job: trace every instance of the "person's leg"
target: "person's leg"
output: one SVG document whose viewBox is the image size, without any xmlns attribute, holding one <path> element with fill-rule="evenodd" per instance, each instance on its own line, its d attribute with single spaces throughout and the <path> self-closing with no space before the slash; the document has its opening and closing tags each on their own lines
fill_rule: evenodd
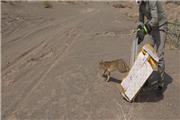
<svg viewBox="0 0 180 120">
<path fill-rule="evenodd" d="M 157 49 L 156 50 L 155 40 L 153 36 L 155 33 L 155 31 L 152 31 L 151 34 L 150 33 L 147 37 L 146 35 L 147 38 L 146 39 L 145 37 L 146 41 L 145 40 L 146 44 L 149 44 L 155 48 L 156 51 Z M 146 82 L 145 81 L 144 87 L 148 87 L 151 83 L 151 81 L 157 80 L 155 79 L 157 78 L 155 72 L 153 72 L 151 76 L 150 74 L 150 76 Z"/>
<path fill-rule="evenodd" d="M 164 81 L 165 67 L 164 52 L 165 47 L 166 33 L 164 31 L 160 31 L 160 44 L 157 51 L 158 52 L 159 60 L 159 65 L 158 63 L 159 70 L 158 70 L 160 74 L 160 78 L 158 82 L 160 90 L 161 89 L 164 87 Z"/>
<path fill-rule="evenodd" d="M 145 44 L 149 44 L 154 47 L 155 45 L 154 37 L 152 36 L 154 33 L 154 31 L 152 31 L 150 35 L 149 33 L 147 37 L 146 35 L 145 41 L 146 39 Z M 150 76 L 147 80 L 143 86 L 144 88 L 148 87 L 151 83 L 152 79 L 153 81 L 155 77 L 154 71 L 151 76 L 150 74 Z"/>
<path fill-rule="evenodd" d="M 158 79 L 158 88 L 161 89 L 164 87 L 164 79 L 165 67 L 164 52 L 165 46 L 166 34 L 165 32 L 161 30 L 159 30 L 155 31 L 152 35 L 152 37 L 154 41 L 155 42 L 154 47 L 156 50 L 159 58 L 158 67 L 159 78 Z"/>
</svg>

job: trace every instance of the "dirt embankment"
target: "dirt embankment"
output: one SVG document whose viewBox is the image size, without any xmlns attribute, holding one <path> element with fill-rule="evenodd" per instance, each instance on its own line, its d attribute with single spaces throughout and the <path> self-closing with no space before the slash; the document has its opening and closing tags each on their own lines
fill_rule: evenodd
<svg viewBox="0 0 180 120">
<path fill-rule="evenodd" d="M 138 7 L 134 1 L 133 2 L 131 1 L 126 2 L 122 1 L 120 2 L 119 2 L 115 4 L 111 5 L 114 7 L 120 9 L 123 14 L 127 15 L 130 19 L 130 20 L 134 20 L 137 21 L 138 17 Z M 163 7 L 167 15 L 169 21 L 172 22 L 176 22 L 178 21 L 179 23 L 180 19 L 180 5 L 178 1 L 170 1 L 166 2 L 162 2 Z"/>
<path fill-rule="evenodd" d="M 21 1 L 12 1 L 6 2 L 8 1 L 2 1 L 2 9 L 4 9 L 4 11 L 2 14 L 2 33 L 5 33 L 7 30 L 7 28 L 9 32 L 10 30 L 8 29 L 12 29 L 26 24 L 31 24 L 31 23 L 39 21 L 39 22 L 43 22 L 42 19 L 47 19 L 47 17 L 43 17 L 43 15 L 35 13 L 32 12 L 27 9 L 28 7 L 23 5 Z M 120 14 L 121 13 L 125 15 L 128 16 L 129 20 L 136 21 L 138 20 L 138 7 L 134 1 L 123 1 L 119 2 L 107 2 L 105 3 L 111 6 L 120 10 Z M 175 1 L 176 2 L 170 1 L 172 2 L 164 2 L 162 3 L 168 17 L 168 20 L 171 22 L 175 22 L 180 21 L 180 6 L 179 2 Z M 46 7 L 49 6 L 51 7 L 49 8 L 43 9 L 48 12 L 53 10 L 51 9 L 57 9 L 52 6 L 56 7 L 55 2 L 43 2 L 40 4 L 36 5 L 37 8 L 38 6 L 41 10 L 42 9 Z M 68 4 L 75 5 L 81 3 L 79 2 L 68 1 L 66 2 L 61 2 L 64 4 Z M 83 4 L 89 4 L 86 2 L 80 2 Z M 31 5 L 33 3 L 32 1 Z M 22 8 L 24 9 L 19 9 Z"/>
</svg>

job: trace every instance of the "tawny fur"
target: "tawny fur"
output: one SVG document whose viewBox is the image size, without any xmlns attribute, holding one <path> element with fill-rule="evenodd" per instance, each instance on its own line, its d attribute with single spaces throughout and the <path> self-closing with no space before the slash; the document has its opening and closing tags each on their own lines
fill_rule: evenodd
<svg viewBox="0 0 180 120">
<path fill-rule="evenodd" d="M 129 67 L 123 59 L 116 59 L 118 60 L 108 61 L 103 61 L 99 62 L 99 66 L 101 70 L 102 68 L 104 70 L 103 75 L 104 76 L 108 77 L 107 78 L 106 81 L 108 82 L 109 81 L 111 72 L 115 71 L 119 71 L 120 73 L 124 73 L 129 71 L 131 69 Z"/>
</svg>

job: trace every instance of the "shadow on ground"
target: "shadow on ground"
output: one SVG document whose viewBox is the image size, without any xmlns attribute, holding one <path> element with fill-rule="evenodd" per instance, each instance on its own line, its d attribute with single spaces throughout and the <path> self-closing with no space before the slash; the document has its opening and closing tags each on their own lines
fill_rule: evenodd
<svg viewBox="0 0 180 120">
<path fill-rule="evenodd" d="M 165 72 L 165 77 L 164 81 L 165 85 L 163 89 L 164 90 L 158 91 L 157 88 L 157 84 L 150 86 L 146 87 L 148 88 L 143 88 L 137 96 L 134 102 L 157 102 L 163 99 L 164 97 L 163 93 L 166 91 L 169 84 L 172 83 L 172 79 L 173 80 L 171 76 L 170 76 L 166 73 Z"/>
<path fill-rule="evenodd" d="M 109 81 L 112 82 L 120 84 L 122 80 L 119 80 L 115 78 L 111 77 Z"/>
<path fill-rule="evenodd" d="M 165 92 L 169 84 L 172 83 L 173 80 L 171 76 L 169 76 L 166 72 L 165 75 L 165 80 L 164 78 L 165 85 L 164 89 L 160 91 L 157 90 L 157 84 L 146 87 L 141 89 L 141 90 L 138 94 L 134 101 L 135 102 L 157 102 L 163 99 L 164 97 L 163 93 Z M 110 82 L 114 82 L 115 83 L 120 84 L 122 80 L 119 80 L 115 78 L 111 77 L 110 80 Z"/>
</svg>

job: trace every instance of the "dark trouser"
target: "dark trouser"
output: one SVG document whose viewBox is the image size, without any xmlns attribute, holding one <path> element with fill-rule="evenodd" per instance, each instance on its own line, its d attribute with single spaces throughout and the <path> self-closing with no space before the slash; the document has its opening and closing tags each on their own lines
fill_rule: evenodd
<svg viewBox="0 0 180 120">
<path fill-rule="evenodd" d="M 153 30 L 150 34 L 151 39 L 149 40 L 153 40 L 151 42 L 154 47 L 157 52 L 159 58 L 158 67 L 159 78 L 158 79 L 158 84 L 162 86 L 164 85 L 164 79 L 165 69 L 165 65 L 164 54 L 165 44 L 167 33 L 166 34 L 167 28 L 167 24 L 164 25 L 159 28 L 160 29 Z"/>
</svg>

